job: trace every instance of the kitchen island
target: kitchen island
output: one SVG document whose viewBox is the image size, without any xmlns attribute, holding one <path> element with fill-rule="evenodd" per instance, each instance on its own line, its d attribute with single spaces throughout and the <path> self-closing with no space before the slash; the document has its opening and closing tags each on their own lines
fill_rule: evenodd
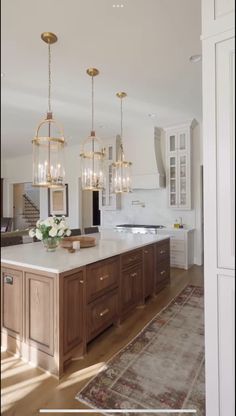
<svg viewBox="0 0 236 416">
<path fill-rule="evenodd" d="M 128 317 L 138 305 L 144 305 L 147 298 L 156 294 L 170 282 L 170 241 L 168 236 L 120 234 L 112 230 L 104 230 L 93 235 L 96 239 L 96 246 L 87 248 L 71 253 L 60 247 L 54 252 L 48 253 L 40 242 L 2 248 L 2 270 L 1 274 L 2 296 L 2 346 L 9 351 L 20 355 L 23 359 L 36 365 L 59 377 L 63 374 L 65 365 L 74 357 L 82 357 L 86 352 L 87 344 L 109 326 L 113 324 L 118 324 Z"/>
</svg>

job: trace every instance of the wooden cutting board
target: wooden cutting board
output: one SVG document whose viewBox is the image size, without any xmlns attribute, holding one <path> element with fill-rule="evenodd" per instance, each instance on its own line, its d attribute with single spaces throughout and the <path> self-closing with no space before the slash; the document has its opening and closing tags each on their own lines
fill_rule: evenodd
<svg viewBox="0 0 236 416">
<path fill-rule="evenodd" d="M 61 241 L 60 245 L 64 248 L 72 248 L 74 240 L 75 241 L 79 241 L 80 243 L 80 247 L 83 248 L 87 248 L 92 247 L 96 245 L 96 240 L 94 237 L 80 236 L 73 236 L 69 237 L 64 237 Z"/>
</svg>

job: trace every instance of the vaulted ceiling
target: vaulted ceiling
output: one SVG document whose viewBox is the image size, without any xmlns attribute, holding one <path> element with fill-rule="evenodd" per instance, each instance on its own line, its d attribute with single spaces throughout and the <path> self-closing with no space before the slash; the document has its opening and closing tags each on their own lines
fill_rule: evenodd
<svg viewBox="0 0 236 416">
<path fill-rule="evenodd" d="M 31 143 L 37 123 L 43 118 L 47 110 L 47 46 L 40 38 L 41 32 L 48 31 L 56 33 L 59 41 L 52 46 L 52 104 L 55 116 L 63 125 L 69 145 L 78 144 L 90 131 L 91 105 L 91 81 L 85 72 L 88 67 L 97 67 L 101 74 L 95 80 L 95 118 L 98 134 L 105 138 L 119 133 L 120 114 L 118 100 L 115 95 L 117 91 L 126 91 L 128 95 L 125 104 L 125 118 L 130 127 L 137 122 L 142 123 L 152 123 L 160 126 L 192 118 L 201 119 L 201 63 L 193 64 L 189 62 L 189 56 L 201 53 L 201 33 L 200 0 L 107 0 L 2 0 L 2 132 L 2 149 L 4 158 L 31 153 Z M 120 3 L 125 7 L 112 7 Z M 150 118 L 148 114 L 156 114 Z"/>
</svg>

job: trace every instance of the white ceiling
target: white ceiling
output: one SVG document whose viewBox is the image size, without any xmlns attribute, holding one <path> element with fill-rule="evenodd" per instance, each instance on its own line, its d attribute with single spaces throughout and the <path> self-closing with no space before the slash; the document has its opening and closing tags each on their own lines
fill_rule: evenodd
<svg viewBox="0 0 236 416">
<path fill-rule="evenodd" d="M 112 4 L 120 4 L 117 0 L 2 0 L 2 71 L 5 75 L 1 78 L 2 86 L 2 154 L 6 157 L 31 153 L 31 140 L 34 135 L 37 123 L 43 118 L 47 109 L 47 47 L 40 37 L 42 32 L 51 31 L 57 34 L 58 42 L 52 46 L 52 105 L 55 117 L 63 124 L 68 145 L 78 144 L 90 131 L 91 105 L 91 80 L 86 74 L 86 68 L 94 66 L 100 70 L 100 75 L 95 80 L 95 117 L 97 134 L 106 138 L 119 133 L 120 114 L 119 101 L 115 95 L 117 91 L 127 91 L 128 97 L 124 104 L 125 121 L 130 127 L 137 122 L 162 126 L 194 117 L 201 120 L 201 63 L 191 64 L 188 58 L 194 54 L 201 54 L 200 33 L 201 35 L 200 0 L 122 0 L 123 8 L 113 8 Z M 148 113 L 156 113 L 156 117 L 152 119 L 148 118 Z"/>
</svg>

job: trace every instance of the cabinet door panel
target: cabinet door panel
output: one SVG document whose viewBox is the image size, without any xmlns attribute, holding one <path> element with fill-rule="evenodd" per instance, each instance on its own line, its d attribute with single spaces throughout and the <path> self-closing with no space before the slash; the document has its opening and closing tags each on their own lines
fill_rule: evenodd
<svg viewBox="0 0 236 416">
<path fill-rule="evenodd" d="M 2 271 L 2 324 L 4 328 L 6 328 L 13 337 L 18 337 L 22 338 L 22 312 L 23 314 L 22 308 L 23 280 L 23 276 L 22 272 L 17 271 L 3 268 Z"/>
<path fill-rule="evenodd" d="M 170 281 L 170 262 L 169 260 L 165 260 L 157 264 L 156 284 L 156 292 L 159 292 L 160 286 L 164 281 L 167 285 Z M 162 289 L 162 286 L 161 287 Z"/>
<path fill-rule="evenodd" d="M 29 343 L 35 347 L 53 356 L 54 346 L 54 279 L 44 276 L 40 276 L 29 273 L 25 273 L 26 281 L 26 337 Z"/>
<path fill-rule="evenodd" d="M 168 260 L 170 255 L 170 240 L 167 240 L 156 244 L 156 252 L 157 264 L 162 261 L 164 260 Z"/>
<path fill-rule="evenodd" d="M 148 246 L 143 249 L 143 269 L 144 293 L 144 297 L 150 296 L 150 295 L 154 293 L 154 246 L 152 245 Z"/>
<path fill-rule="evenodd" d="M 121 313 L 124 313 L 134 308 L 138 303 L 142 301 L 142 270 L 141 266 L 134 267 L 122 272 L 121 283 L 121 300 L 120 298 L 121 306 Z"/>
<path fill-rule="evenodd" d="M 234 95 L 235 60 L 234 39 L 232 38 L 216 44 L 216 60 L 217 64 L 216 79 L 216 99 L 218 112 L 217 117 L 216 141 L 217 145 L 217 221 L 218 262 L 218 267 L 229 269 L 233 269 L 235 261 L 235 171 L 235 127 L 234 114 L 235 110 Z"/>
<path fill-rule="evenodd" d="M 84 279 L 82 270 L 78 273 L 65 277 L 63 283 L 63 304 L 64 316 L 63 320 L 64 332 L 64 354 L 68 352 L 68 351 L 82 342 L 83 332 L 83 314 L 84 308 L 83 301 Z"/>
</svg>

